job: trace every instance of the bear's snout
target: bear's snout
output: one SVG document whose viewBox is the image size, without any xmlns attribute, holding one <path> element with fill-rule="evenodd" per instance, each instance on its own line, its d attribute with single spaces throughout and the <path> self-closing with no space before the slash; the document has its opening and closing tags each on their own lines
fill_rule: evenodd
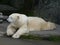
<svg viewBox="0 0 60 45">
<path fill-rule="evenodd" d="M 7 20 L 8 22 L 8 19 Z"/>
<path fill-rule="evenodd" d="M 9 18 L 6 20 L 11 23 L 13 21 Z"/>
</svg>

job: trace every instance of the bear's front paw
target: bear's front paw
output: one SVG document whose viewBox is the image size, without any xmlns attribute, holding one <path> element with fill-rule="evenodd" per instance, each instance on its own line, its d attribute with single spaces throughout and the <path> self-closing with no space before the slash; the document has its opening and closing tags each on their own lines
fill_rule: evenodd
<svg viewBox="0 0 60 45">
<path fill-rule="evenodd" d="M 12 31 L 7 31 L 7 36 L 10 36 L 14 34 Z"/>
<path fill-rule="evenodd" d="M 19 38 L 21 36 L 17 34 L 15 34 L 11 37 L 14 38 Z"/>
</svg>

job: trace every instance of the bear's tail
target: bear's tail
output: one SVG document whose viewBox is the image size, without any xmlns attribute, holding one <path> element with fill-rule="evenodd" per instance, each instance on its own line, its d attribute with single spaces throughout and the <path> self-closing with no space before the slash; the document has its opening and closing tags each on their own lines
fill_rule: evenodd
<svg viewBox="0 0 60 45">
<path fill-rule="evenodd" d="M 51 22 L 47 22 L 47 28 L 51 30 L 52 30 L 56 28 L 56 24 Z"/>
</svg>

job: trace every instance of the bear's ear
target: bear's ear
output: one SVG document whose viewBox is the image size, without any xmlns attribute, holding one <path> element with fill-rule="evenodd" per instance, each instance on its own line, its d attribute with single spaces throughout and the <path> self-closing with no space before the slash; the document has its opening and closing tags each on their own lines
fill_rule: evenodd
<svg viewBox="0 0 60 45">
<path fill-rule="evenodd" d="M 17 19 L 19 19 L 19 16 L 17 16 Z"/>
</svg>

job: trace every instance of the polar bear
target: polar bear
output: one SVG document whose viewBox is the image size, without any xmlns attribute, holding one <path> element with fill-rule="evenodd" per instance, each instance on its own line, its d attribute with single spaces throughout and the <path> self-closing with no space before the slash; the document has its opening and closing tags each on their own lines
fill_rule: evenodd
<svg viewBox="0 0 60 45">
<path fill-rule="evenodd" d="M 22 35 L 26 33 L 29 33 L 30 31 L 34 31 L 47 30 L 52 30 L 56 28 L 56 25 L 55 24 L 51 22 L 47 22 L 43 19 L 38 17 L 28 17 L 24 14 L 14 13 L 10 15 L 7 20 L 9 21 L 7 22 L 11 22 L 10 23 L 7 28 L 7 31 L 6 32 L 8 36 L 12 35 L 13 38 L 18 38 Z M 18 31 L 17 29 L 18 27 Z"/>
</svg>

